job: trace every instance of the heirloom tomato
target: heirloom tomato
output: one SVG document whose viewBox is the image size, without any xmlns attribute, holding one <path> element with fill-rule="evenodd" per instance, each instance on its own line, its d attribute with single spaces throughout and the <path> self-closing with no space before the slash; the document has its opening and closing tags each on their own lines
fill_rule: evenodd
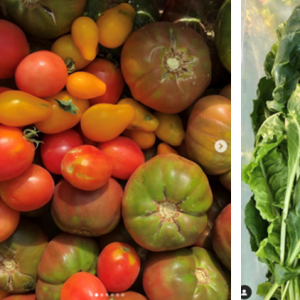
<svg viewBox="0 0 300 300">
<path fill-rule="evenodd" d="M 108 141 L 115 138 L 121 134 L 128 126 L 132 122 L 135 117 L 135 112 L 131 105 L 125 104 L 117 105 L 101 103 L 96 105 L 91 106 L 83 115 L 81 119 L 81 128 L 84 135 L 88 138 L 94 141 L 101 142 Z"/>
<path fill-rule="evenodd" d="M 212 203 L 212 193 L 206 176 L 200 167 L 196 164 L 175 154 L 160 154 L 151 159 L 136 169 L 128 181 L 124 193 L 122 204 L 122 210 L 123 220 L 126 228 L 137 244 L 151 251 L 164 251 L 173 250 L 192 245 L 199 239 L 207 224 L 207 219 L 206 212 L 210 207 Z"/>
<path fill-rule="evenodd" d="M 42 255 L 38 268 L 38 280 L 36 288 L 36 293 L 37 299 L 50 300 L 60 300 L 61 289 L 64 283 L 74 274 L 80 272 L 87 272 L 95 275 L 96 271 L 97 259 L 99 254 L 99 250 L 97 244 L 94 239 L 91 238 L 78 236 L 63 233 L 58 235 L 50 241 Z"/>
<path fill-rule="evenodd" d="M 34 96 L 42 98 L 51 96 L 57 93 L 63 89 L 67 82 L 68 77 L 68 73 L 67 68 L 64 62 L 61 57 L 54 53 L 49 51 L 37 51 L 27 56 L 21 61 L 16 70 L 15 76 L 16 84 L 19 90 L 26 92 Z"/>
<path fill-rule="evenodd" d="M 139 147 L 135 142 L 130 139 L 125 137 L 120 136 L 109 141 L 98 144 L 98 148 L 112 160 L 113 166 L 112 176 L 113 176 L 119 179 L 127 180 L 135 170 L 138 167 L 145 162 L 143 153 Z"/>
<path fill-rule="evenodd" d="M 87 191 L 92 191 L 98 189 L 107 183 L 112 174 L 113 166 L 111 159 L 96 147 L 89 145 L 83 145 L 73 149 L 66 153 L 62 160 L 61 167 L 61 172 L 64 178 L 68 181 L 74 186 L 80 189 Z"/>
<path fill-rule="evenodd" d="M 44 133 L 53 134 L 61 132 L 71 128 L 78 124 L 84 112 L 88 109 L 89 105 L 88 100 L 83 100 L 78 98 L 71 95 L 66 91 L 62 91 L 57 94 L 53 96 L 49 97 L 45 99 L 52 108 L 52 115 L 48 118 L 40 122 L 35 123 L 36 128 Z"/>
<path fill-rule="evenodd" d="M 20 217 L 20 212 L 15 211 L 6 204 L 0 199 L 0 242 L 2 242 L 8 238 L 10 236 L 11 236 L 16 229 L 19 223 Z"/>
<path fill-rule="evenodd" d="M 21 293 L 34 290 L 37 282 L 37 269 L 44 251 L 48 243 L 48 239 L 37 223 L 29 219 L 22 217 L 16 231 L 6 240 L 0 243 L 0 289 L 16 293 Z"/>
<path fill-rule="evenodd" d="M 211 95 L 203 98 L 198 101 L 193 108 L 189 119 L 185 139 L 187 152 L 190 158 L 201 165 L 207 174 L 214 175 L 222 174 L 230 170 L 231 164 L 231 101 L 223 96 L 215 95 Z M 226 142 L 227 148 L 222 152 L 218 151 L 215 149 L 220 141 Z"/>
<path fill-rule="evenodd" d="M 138 255 L 133 247 L 127 244 L 118 242 L 114 242 L 106 246 L 102 251 L 99 256 L 97 264 L 97 275 L 109 292 L 123 292 L 130 288 L 133 284 L 137 278 L 140 270 L 140 260 Z"/>
<path fill-rule="evenodd" d="M 9 206 L 14 209 L 18 211 L 31 211 L 39 208 L 43 206 L 50 201 L 53 195 L 54 191 L 54 183 L 53 179 L 50 174 L 47 170 L 37 165 L 33 164 L 20 175 L 9 180 L 0 182 L 0 195 L 3 201 Z"/>
<path fill-rule="evenodd" d="M 16 68 L 23 58 L 24 58 L 28 55 L 30 51 L 25 34 L 18 26 L 8 21 L 0 19 L 0 79 L 5 79 L 13 77 L 15 73 Z"/>
<path fill-rule="evenodd" d="M 225 265 L 227 269 L 231 270 L 231 203 L 224 208 L 215 221 L 212 234 L 212 242 L 213 248 L 220 261 Z"/>
<path fill-rule="evenodd" d="M 107 300 L 109 299 L 106 288 L 100 280 L 95 276 L 89 273 L 85 272 L 80 272 L 71 276 L 63 285 L 61 291 L 60 300 L 99 300 L 99 298 L 102 300 Z"/>
<path fill-rule="evenodd" d="M 47 101 L 41 99 L 24 92 L 11 90 L 12 91 L 7 91 L 0 94 L 0 122 L 5 125 L 9 126 L 18 127 L 29 125 L 33 123 L 45 120 L 49 118 L 52 114 L 52 108 Z"/>
<path fill-rule="evenodd" d="M 67 67 L 69 73 L 82 69 L 90 63 L 90 61 L 84 58 L 79 50 L 73 42 L 71 34 L 67 34 L 57 39 L 53 44 L 50 50 L 59 56 L 63 59 Z"/>
<path fill-rule="evenodd" d="M 123 48 L 121 56 L 121 67 L 125 80 L 129 87 L 134 98 L 147 106 L 164 113 L 179 113 L 188 107 L 199 98 L 208 86 L 211 80 L 211 64 L 209 51 L 203 37 L 192 29 L 181 24 L 176 24 L 165 22 L 155 22 L 147 25 L 137 30 L 130 35 Z"/>
<path fill-rule="evenodd" d="M 47 169 L 49 171 L 52 173 L 61 175 L 61 163 L 64 156 L 68 151 L 83 144 L 83 142 L 79 134 L 74 129 L 70 129 L 56 134 L 44 135 L 43 142 L 40 147 L 41 156 L 43 164 Z"/>
<path fill-rule="evenodd" d="M 91 105 L 102 103 L 116 104 L 120 98 L 124 88 L 125 84 L 122 73 L 119 66 L 115 63 L 105 59 L 96 58 L 95 60 L 91 62 L 88 66 L 83 69 L 83 71 L 93 74 L 101 80 L 106 84 L 106 92 L 101 96 L 96 97 L 90 99 Z"/>
<path fill-rule="evenodd" d="M 1 150 L 0 161 L 0 181 L 3 181 L 11 179 L 22 174 L 25 170 L 29 168 L 32 163 L 34 158 L 35 150 L 34 144 L 30 140 L 30 135 L 24 135 L 20 129 L 12 127 L 4 126 L 0 126 L 0 146 Z"/>
<path fill-rule="evenodd" d="M 143 284 L 147 297 L 151 300 L 160 300 L 164 299 L 173 300 L 198 300 L 202 299 L 211 300 L 228 300 L 228 287 L 225 275 L 220 264 L 212 254 L 203 248 L 193 247 L 170 252 L 156 253 L 152 254 L 148 260 L 144 271 Z"/>
<path fill-rule="evenodd" d="M 99 236 L 107 233 L 113 230 L 117 225 L 121 216 L 121 202 L 123 194 L 123 191 L 119 183 L 111 177 L 106 184 L 100 188 L 93 191 L 86 191 L 77 189 L 65 180 L 60 181 L 56 186 L 51 208 L 51 213 L 54 221 L 60 229 L 71 234 L 86 236 Z"/>
</svg>

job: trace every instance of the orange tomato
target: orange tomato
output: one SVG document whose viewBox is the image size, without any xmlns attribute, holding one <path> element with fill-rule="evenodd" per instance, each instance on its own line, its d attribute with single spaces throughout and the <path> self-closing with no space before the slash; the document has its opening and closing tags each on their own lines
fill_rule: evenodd
<svg viewBox="0 0 300 300">
<path fill-rule="evenodd" d="M 92 106 L 84 113 L 81 119 L 81 128 L 84 135 L 88 138 L 94 141 L 101 142 L 107 141 L 115 138 L 121 134 L 127 127 L 132 121 L 135 117 L 135 112 L 131 105 L 125 104 L 122 105 L 104 104 L 105 103 Z"/>
<path fill-rule="evenodd" d="M 66 87 L 68 91 L 71 95 L 81 99 L 89 99 L 97 97 L 103 95 L 106 91 L 106 85 L 104 82 L 94 75 L 86 72 L 76 72 L 70 75 L 69 76 L 67 82 Z"/>
<path fill-rule="evenodd" d="M 156 138 L 156 136 L 154 132 L 147 132 L 139 130 L 125 130 L 123 134 L 124 136 L 128 137 L 138 144 L 138 146 L 142 149 L 147 149 L 151 147 L 155 144 Z"/>
<path fill-rule="evenodd" d="M 0 123 L 8 126 L 19 127 L 29 125 L 33 123 L 45 120 L 49 118 L 52 114 L 52 108 L 50 104 L 46 101 L 31 95 L 25 92 L 11 90 L 13 91 L 7 91 L 0 94 Z"/>
<path fill-rule="evenodd" d="M 122 45 L 127 39 L 131 32 L 133 28 L 133 24 L 135 19 L 136 13 L 134 9 L 131 5 L 126 3 L 122 3 L 112 8 L 107 10 L 97 19 L 97 23 L 99 34 L 99 43 L 104 46 L 108 48 L 116 48 Z"/>
<path fill-rule="evenodd" d="M 5 291 L 1 291 L 0 289 L 0 300 L 2 300 L 7 296 L 8 296 L 9 293 Z"/>
<path fill-rule="evenodd" d="M 170 153 L 177 154 L 178 156 L 178 152 L 170 146 L 168 144 L 164 143 L 160 143 L 157 148 L 157 155 L 160 154 L 166 154 Z"/>
<path fill-rule="evenodd" d="M 5 203 L 0 199 L 0 242 L 4 241 L 5 240 L 11 236 L 16 229 L 19 223 L 20 217 L 20 212 L 16 211 L 11 208 Z"/>
<path fill-rule="evenodd" d="M 81 118 L 83 113 L 88 109 L 89 105 L 89 101 L 85 100 L 79 99 L 70 95 L 67 91 L 62 91 L 57 94 L 46 99 L 48 104 L 52 107 L 53 112 L 50 118 L 40 122 L 35 123 L 36 128 L 43 133 L 52 134 L 58 133 L 64 131 L 73 127 L 78 124 Z"/>
<path fill-rule="evenodd" d="M 80 51 L 84 58 L 90 61 L 94 60 L 97 54 L 98 40 L 98 29 L 97 25 L 94 20 L 85 16 L 83 16 L 76 19 L 73 23 L 71 29 L 71 33 L 74 43 Z"/>
<path fill-rule="evenodd" d="M 87 66 L 91 61 L 88 60 L 83 57 L 80 51 L 73 42 L 71 34 L 67 34 L 57 39 L 53 44 L 51 50 L 53 52 L 62 58 L 65 62 L 67 66 L 69 74 L 70 73 L 71 73 L 75 71 L 75 70 L 79 70 Z"/>
</svg>

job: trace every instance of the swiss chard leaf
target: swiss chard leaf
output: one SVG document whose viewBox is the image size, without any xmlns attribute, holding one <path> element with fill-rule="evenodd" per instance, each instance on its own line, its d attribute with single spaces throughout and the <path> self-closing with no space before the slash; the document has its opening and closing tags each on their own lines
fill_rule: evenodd
<svg viewBox="0 0 300 300">
<path fill-rule="evenodd" d="M 276 264 L 275 269 L 275 282 L 280 285 L 285 283 L 295 278 L 300 275 L 300 267 L 294 268 L 289 268 L 280 266 L 282 265 Z"/>
<path fill-rule="evenodd" d="M 274 65 L 277 52 L 278 48 L 278 43 L 280 42 L 276 42 L 271 48 L 270 52 L 267 55 L 264 64 L 265 75 L 266 74 L 268 78 L 272 78 L 272 82 L 273 81 L 272 74 L 272 70 Z M 273 96 L 271 96 L 268 100 L 273 99 Z M 275 83 L 274 82 L 274 87 L 272 91 L 272 93 L 275 87 Z"/>
<path fill-rule="evenodd" d="M 272 284 L 270 282 L 267 282 L 260 284 L 257 289 L 257 294 L 262 297 L 265 297 L 268 293 L 272 287 Z M 278 288 L 273 295 L 272 298 L 274 298 L 278 300 L 281 300 L 281 293 L 279 288 Z"/>
</svg>

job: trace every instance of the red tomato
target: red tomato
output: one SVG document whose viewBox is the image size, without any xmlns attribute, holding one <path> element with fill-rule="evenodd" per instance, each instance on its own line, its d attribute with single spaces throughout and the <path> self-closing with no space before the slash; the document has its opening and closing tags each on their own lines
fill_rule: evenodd
<svg viewBox="0 0 300 300">
<path fill-rule="evenodd" d="M 133 247 L 127 244 L 118 242 L 114 242 L 106 246 L 100 254 L 97 263 L 97 275 L 109 292 L 121 292 L 125 291 L 131 287 L 137 278 L 140 270 L 140 259 Z"/>
<path fill-rule="evenodd" d="M 67 68 L 63 60 L 57 55 L 49 51 L 42 50 L 33 53 L 29 55 L 21 61 L 16 70 L 15 76 L 16 84 L 19 90 L 26 92 L 34 96 L 41 98 L 49 97 L 59 92 L 63 89 L 66 84 L 68 77 L 68 73 Z"/>
<path fill-rule="evenodd" d="M 7 239 L 16 229 L 19 223 L 20 217 L 20 212 L 18 212 L 14 210 L 8 206 L 0 199 L 0 242 L 1 242 Z"/>
<path fill-rule="evenodd" d="M 94 141 L 91 140 L 84 135 L 81 128 L 81 124 L 79 124 L 81 123 L 77 124 L 75 128 L 77 132 L 78 132 L 81 137 L 83 141 L 84 146 L 85 145 L 88 145 L 97 146 L 98 143 Z"/>
<path fill-rule="evenodd" d="M 112 175 L 113 176 L 119 179 L 127 180 L 135 170 L 138 167 L 145 162 L 145 158 L 143 152 L 135 142 L 127 137 L 120 136 L 112 140 L 98 144 L 98 148 L 105 154 L 111 158 L 113 164 L 113 168 Z"/>
<path fill-rule="evenodd" d="M 11 179 L 22 174 L 25 170 L 29 168 L 34 158 L 35 150 L 34 144 L 25 138 L 21 130 L 13 127 L 4 126 L 0 126 L 0 147 L 1 151 L 0 160 L 0 181 L 3 181 Z"/>
<path fill-rule="evenodd" d="M 50 201 L 54 193 L 54 183 L 53 179 L 50 174 L 47 170 L 37 165 L 32 164 L 27 170 L 17 177 L 7 181 L 0 182 L 0 195 L 3 201 L 9 206 L 14 209 L 18 211 L 31 211 L 39 208 L 43 206 Z"/>
<path fill-rule="evenodd" d="M 82 70 L 89 73 L 90 73 L 96 76 L 103 81 L 106 85 L 106 92 L 104 95 L 94 98 L 90 100 L 90 104 L 92 105 L 100 103 L 105 103 L 116 104 L 120 98 L 124 88 L 125 84 L 121 71 L 117 64 L 107 60 L 103 59 L 96 59 Z"/>
<path fill-rule="evenodd" d="M 62 161 L 61 168 L 61 172 L 64 178 L 77 188 L 88 191 L 96 190 L 106 184 L 111 176 L 113 167 L 111 159 L 96 147 L 88 145 L 83 145 L 73 149 L 66 153 Z"/>
<path fill-rule="evenodd" d="M 119 295 L 121 294 L 111 294 L 110 296 L 110 300 L 142 300 L 148 300 L 144 296 L 138 293 L 130 291 L 128 291 Z"/>
<path fill-rule="evenodd" d="M 95 276 L 89 273 L 85 272 L 79 272 L 81 273 L 76 273 L 70 277 L 63 285 L 60 296 L 60 300 L 93 300 L 91 299 L 100 300 L 108 300 L 109 298 L 105 287 L 99 279 Z"/>
<path fill-rule="evenodd" d="M 1 85 L 0 90 L 0 94 L 6 91 L 13 90 L 11 88 L 3 87 Z"/>
<path fill-rule="evenodd" d="M 8 21 L 4 20 L 0 20 L 0 79 L 5 79 L 13 77 L 16 69 L 21 60 L 27 56 L 30 52 L 29 46 L 25 35 L 23 31 L 16 25 Z"/>
<path fill-rule="evenodd" d="M 83 144 L 83 142 L 79 134 L 73 129 L 70 129 L 56 134 L 48 135 L 44 135 L 43 139 L 43 143 L 40 148 L 42 161 L 47 170 L 55 174 L 61 174 L 61 163 L 64 156 L 68 151 Z"/>
</svg>

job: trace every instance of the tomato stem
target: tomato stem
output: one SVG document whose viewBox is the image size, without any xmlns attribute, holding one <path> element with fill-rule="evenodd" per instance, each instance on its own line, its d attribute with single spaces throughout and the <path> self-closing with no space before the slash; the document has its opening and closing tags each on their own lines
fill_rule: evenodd
<svg viewBox="0 0 300 300">
<path fill-rule="evenodd" d="M 74 72 L 76 71 L 75 62 L 71 57 L 66 57 L 64 61 L 67 67 L 68 72 L 69 74 Z"/>
<path fill-rule="evenodd" d="M 34 127 L 33 129 L 27 128 L 29 129 L 24 130 L 23 135 L 24 133 L 23 138 L 24 136 L 25 140 L 31 142 L 35 144 L 35 148 L 37 149 L 39 145 L 40 144 L 44 142 L 39 140 L 38 140 L 33 137 L 38 137 L 38 135 L 39 131 Z"/>
</svg>

